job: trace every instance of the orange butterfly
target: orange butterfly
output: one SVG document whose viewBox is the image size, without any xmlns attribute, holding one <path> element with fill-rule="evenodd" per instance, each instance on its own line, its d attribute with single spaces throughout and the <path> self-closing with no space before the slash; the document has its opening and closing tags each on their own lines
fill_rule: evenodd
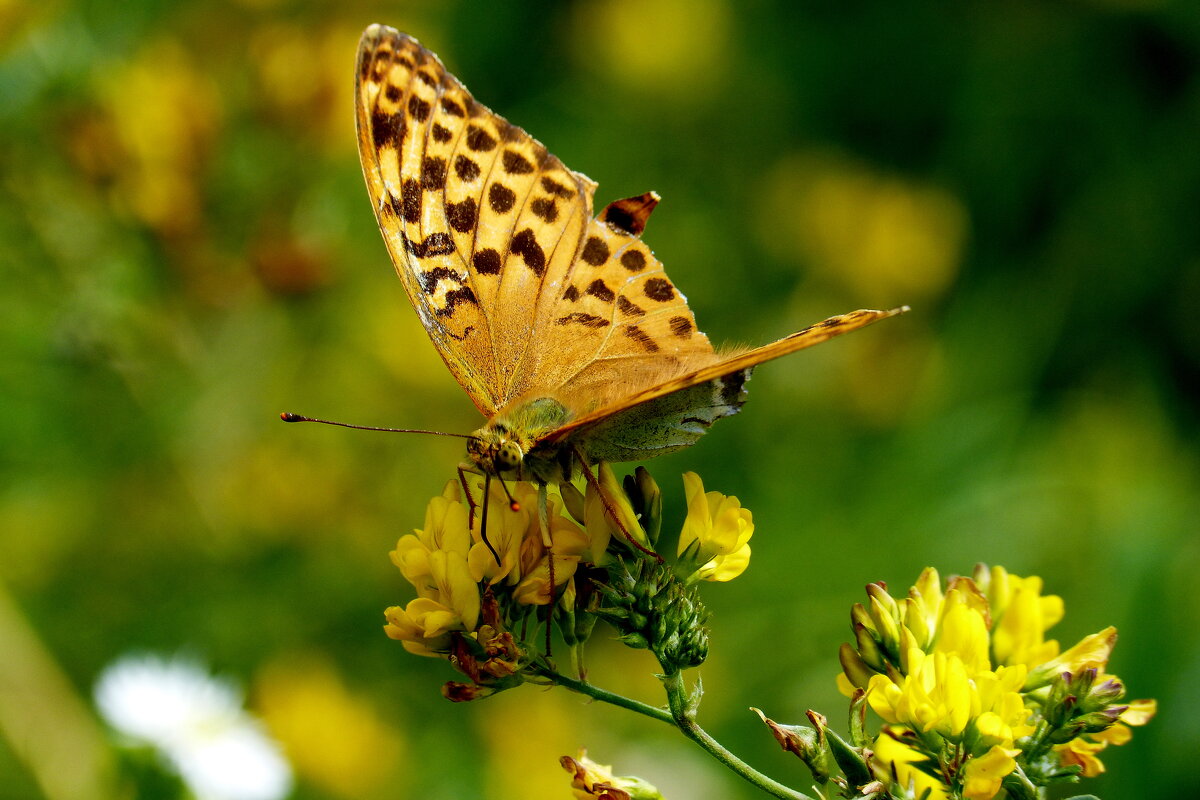
<svg viewBox="0 0 1200 800">
<path fill-rule="evenodd" d="M 698 328 L 685 300 L 640 237 L 659 198 L 654 192 L 613 202 L 593 217 L 594 182 L 567 167 L 538 141 L 476 101 L 436 56 L 407 34 L 375 24 L 362 34 L 357 65 L 356 108 L 361 162 L 379 226 L 406 292 L 446 365 L 488 421 L 468 438 L 469 467 L 488 476 L 534 479 L 542 484 L 570 480 L 580 467 L 594 481 L 589 466 L 600 461 L 631 461 L 665 454 L 694 444 L 717 419 L 737 413 L 745 399 L 745 384 L 754 366 L 907 310 L 861 310 L 830 318 L 766 346 L 718 354 Z"/>
</svg>

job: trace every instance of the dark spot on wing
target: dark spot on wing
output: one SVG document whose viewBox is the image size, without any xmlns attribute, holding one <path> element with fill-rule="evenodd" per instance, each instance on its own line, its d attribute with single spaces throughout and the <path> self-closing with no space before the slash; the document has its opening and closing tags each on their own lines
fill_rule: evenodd
<svg viewBox="0 0 1200 800">
<path fill-rule="evenodd" d="M 574 196 L 574 192 L 570 189 L 549 177 L 543 176 L 541 179 L 541 187 L 548 193 L 563 199 L 569 199 Z"/>
<path fill-rule="evenodd" d="M 421 184 L 424 189 L 438 189 L 445 185 L 446 171 L 446 161 L 439 157 L 434 157 L 426 156 L 422 162 L 421 177 Z"/>
<path fill-rule="evenodd" d="M 405 180 L 402 185 L 402 214 L 406 222 L 415 223 L 419 221 L 421 215 L 422 193 L 420 184 L 415 180 L 410 178 Z"/>
<path fill-rule="evenodd" d="M 627 325 L 624 330 L 625 335 L 634 340 L 649 352 L 658 352 L 659 346 L 654 342 L 652 338 L 643 331 L 637 325 Z"/>
<path fill-rule="evenodd" d="M 633 217 L 626 211 L 622 209 L 611 206 L 605 210 L 604 221 L 614 228 L 621 232 L 629 234 L 635 234 Z"/>
<path fill-rule="evenodd" d="M 660 302 L 665 302 L 673 299 L 675 295 L 673 286 L 666 280 L 662 278 L 649 278 L 643 286 L 643 292 L 647 298 Z"/>
<path fill-rule="evenodd" d="M 435 89 L 439 81 L 438 77 L 425 70 L 420 70 L 416 72 L 416 77 L 428 86 Z"/>
<path fill-rule="evenodd" d="M 589 284 L 586 290 L 586 294 L 596 297 L 605 302 L 612 302 L 615 298 L 615 294 L 602 279 L 596 279 Z"/>
<path fill-rule="evenodd" d="M 630 301 L 624 296 L 617 297 L 617 308 L 623 313 L 635 316 L 641 316 L 646 313 L 643 309 Z"/>
<path fill-rule="evenodd" d="M 530 204 L 530 210 L 548 223 L 554 222 L 558 215 L 557 205 L 553 199 L 547 198 L 536 198 Z"/>
<path fill-rule="evenodd" d="M 421 281 L 422 287 L 427 294 L 431 294 L 436 291 L 437 285 L 443 280 L 448 280 L 461 286 L 463 282 L 463 277 L 456 271 L 452 269 L 444 267 L 436 267 L 421 273 Z"/>
<path fill-rule="evenodd" d="M 467 156 L 459 154 L 455 160 L 455 170 L 458 177 L 465 182 L 473 182 L 480 174 L 480 168 L 478 164 Z"/>
<path fill-rule="evenodd" d="M 438 142 L 448 142 L 452 137 L 452 132 L 440 124 L 434 123 L 431 128 L 431 135 L 434 140 Z"/>
<path fill-rule="evenodd" d="M 446 207 L 447 219 L 450 226 L 457 231 L 465 233 L 473 229 L 477 223 L 478 211 L 474 198 L 469 197 L 459 203 L 448 203 Z"/>
<path fill-rule="evenodd" d="M 470 125 L 467 130 L 466 139 L 467 146 L 472 150 L 478 152 L 484 152 L 492 150 L 497 145 L 497 140 L 490 135 L 487 131 L 476 125 Z"/>
<path fill-rule="evenodd" d="M 452 315 L 457 305 L 464 302 L 468 302 L 473 304 L 478 305 L 477 299 L 474 293 L 470 287 L 463 286 L 446 293 L 445 300 L 445 306 L 439 309 L 435 312 L 437 316 L 443 317 Z"/>
<path fill-rule="evenodd" d="M 501 214 L 506 213 L 511 209 L 515 203 L 516 197 L 515 193 L 510 189 L 502 184 L 494 183 L 489 188 L 488 198 L 491 208 L 496 212 Z"/>
<path fill-rule="evenodd" d="M 501 270 L 501 255 L 494 249 L 488 248 L 475 253 L 472 260 L 473 266 L 478 273 L 488 275 L 493 275 L 498 274 Z"/>
<path fill-rule="evenodd" d="M 587 263 L 595 266 L 599 266 L 605 263 L 609 257 L 610 252 L 608 245 L 600 238 L 596 236 L 590 236 L 586 243 L 580 257 Z"/>
<path fill-rule="evenodd" d="M 659 202 L 658 196 L 652 192 L 648 192 L 641 195 L 615 201 L 607 206 L 602 212 L 600 216 L 601 221 L 622 232 L 635 236 L 640 235 L 644 230 L 649 216 Z"/>
<path fill-rule="evenodd" d="M 693 324 L 687 317 L 681 316 L 671 317 L 669 323 L 672 333 L 678 337 L 683 338 L 689 337 L 693 329 Z"/>
<path fill-rule="evenodd" d="M 431 111 L 430 103 L 414 95 L 409 98 L 408 109 L 410 115 L 419 122 L 425 122 L 428 118 Z"/>
<path fill-rule="evenodd" d="M 579 291 L 575 285 L 570 285 L 563 294 L 563 298 L 568 301 L 573 302 L 577 301 L 580 295 Z"/>
<path fill-rule="evenodd" d="M 533 172 L 535 168 L 532 163 L 519 153 L 514 150 L 506 149 L 502 155 L 502 164 L 505 172 L 511 174 L 528 174 Z"/>
<path fill-rule="evenodd" d="M 394 103 L 398 102 L 402 95 L 400 87 L 394 84 L 389 84 L 384 91 L 385 96 L 390 102 Z"/>
<path fill-rule="evenodd" d="M 460 117 L 465 117 L 466 113 L 464 108 L 452 98 L 448 96 L 443 96 L 440 100 L 440 104 L 444 112 L 451 116 Z"/>
<path fill-rule="evenodd" d="M 622 266 L 630 272 L 637 272 L 643 269 L 646 264 L 646 257 L 642 251 L 634 249 L 627 249 L 622 255 L 620 259 Z"/>
<path fill-rule="evenodd" d="M 610 323 L 605 319 L 596 315 L 580 312 L 572 312 L 572 313 L 560 318 L 556 320 L 556 324 L 561 325 L 565 325 L 573 322 L 594 328 L 606 327 Z"/>
<path fill-rule="evenodd" d="M 393 142 L 398 147 L 404 136 L 406 128 L 406 124 L 401 114 L 390 114 L 377 110 L 372 113 L 371 122 L 372 139 L 378 149 L 384 142 Z"/>
<path fill-rule="evenodd" d="M 545 254 L 531 229 L 527 228 L 514 235 L 510 248 L 511 252 L 522 256 L 526 265 L 539 277 L 544 273 L 546 264 Z"/>
<path fill-rule="evenodd" d="M 431 234 L 421 242 L 415 242 L 404 237 L 406 248 L 411 253 L 420 258 L 425 258 L 453 253 L 456 249 L 452 238 L 448 233 L 441 232 Z"/>
</svg>

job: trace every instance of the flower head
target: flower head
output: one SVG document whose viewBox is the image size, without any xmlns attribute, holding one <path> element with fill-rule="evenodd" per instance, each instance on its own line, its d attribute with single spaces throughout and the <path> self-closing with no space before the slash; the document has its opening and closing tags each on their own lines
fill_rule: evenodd
<svg viewBox="0 0 1200 800">
<path fill-rule="evenodd" d="M 845 694 L 862 697 L 889 726 L 875 740 L 876 759 L 919 790 L 926 781 L 915 773 L 936 778 L 933 795 L 988 800 L 999 793 L 1006 778 L 1021 766 L 1026 780 L 1071 775 L 1067 768 L 1078 767 L 1085 776 L 1103 770 L 1096 754 L 1106 746 L 1128 740 L 1128 724 L 1144 724 L 1154 713 L 1153 701 L 1121 704 L 1125 688 L 1116 677 L 1102 674 L 1116 641 L 1116 630 L 1108 627 L 1060 653 L 1059 644 L 1044 633 L 1064 616 L 1061 598 L 1042 594 L 1042 581 L 980 566 L 971 578 L 952 578 L 943 587 L 935 570 L 927 569 L 904 598 L 894 599 L 882 583 L 868 585 L 869 606 L 856 605 L 851 613 L 855 645 L 842 645 L 839 684 Z"/>
<path fill-rule="evenodd" d="M 423 527 L 401 537 L 389 557 L 417 593 L 406 605 L 386 608 L 385 633 L 415 654 L 446 659 L 472 683 L 447 683 L 443 694 L 454 700 L 475 699 L 539 676 L 538 667 L 552 625 L 560 631 L 576 673 L 583 675 L 583 649 L 599 619 L 611 622 L 627 645 L 650 649 L 668 671 L 698 665 L 708 654 L 707 613 L 698 596 L 698 580 L 727 581 L 745 569 L 753 520 L 736 498 L 705 491 L 698 475 L 684 475 L 688 507 L 677 560 L 669 563 L 651 550 L 661 528 L 662 493 L 644 468 L 620 482 L 607 463 L 599 463 L 595 480 L 550 485 L 494 478 L 450 483 L 427 506 Z"/>
</svg>

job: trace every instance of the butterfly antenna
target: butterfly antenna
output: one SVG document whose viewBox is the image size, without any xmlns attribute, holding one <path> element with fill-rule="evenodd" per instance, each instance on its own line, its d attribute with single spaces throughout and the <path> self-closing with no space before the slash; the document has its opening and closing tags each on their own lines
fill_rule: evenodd
<svg viewBox="0 0 1200 800">
<path fill-rule="evenodd" d="M 488 517 L 487 510 L 490 493 L 490 487 L 491 475 L 486 473 L 485 478 L 480 535 L 481 534 L 482 541 L 492 554 L 497 564 L 500 565 L 501 561 L 497 551 L 487 537 L 487 523 Z"/>
<path fill-rule="evenodd" d="M 386 432 L 409 433 L 427 434 L 458 438 L 471 438 L 470 435 L 418 429 L 400 429 L 385 427 L 365 426 L 308 417 L 288 412 L 284 412 L 279 415 L 284 422 L 310 422 L 355 429 Z"/>
</svg>

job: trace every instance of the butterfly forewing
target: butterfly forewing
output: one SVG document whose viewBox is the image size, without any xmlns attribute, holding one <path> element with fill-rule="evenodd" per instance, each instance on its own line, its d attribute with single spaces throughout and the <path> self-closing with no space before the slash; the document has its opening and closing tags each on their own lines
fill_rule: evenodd
<svg viewBox="0 0 1200 800">
<path fill-rule="evenodd" d="M 445 362 L 482 412 L 489 416 L 510 401 L 525 362 L 540 304 L 549 303 L 574 260 L 591 214 L 592 182 L 568 169 L 533 138 L 475 101 L 434 55 L 406 35 L 381 25 L 367 29 L 360 45 L 356 101 L 361 160 L 381 230 L 408 295 Z"/>
</svg>

